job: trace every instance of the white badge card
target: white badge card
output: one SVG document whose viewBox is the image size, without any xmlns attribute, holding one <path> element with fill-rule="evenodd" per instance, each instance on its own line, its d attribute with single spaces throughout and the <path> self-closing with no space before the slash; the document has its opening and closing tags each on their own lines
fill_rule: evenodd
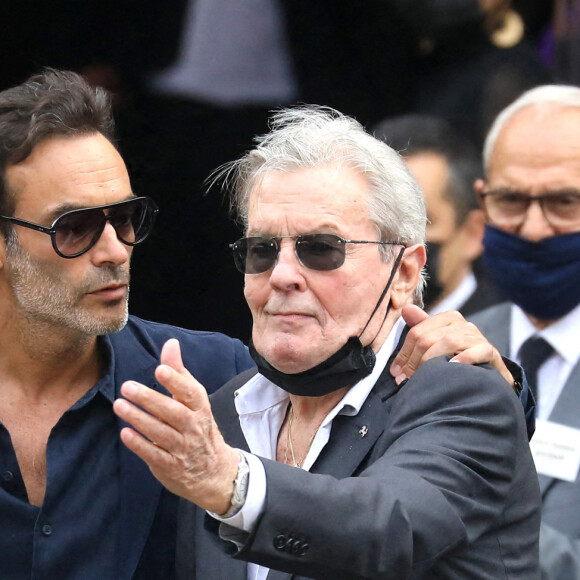
<svg viewBox="0 0 580 580">
<path fill-rule="evenodd" d="M 571 482 L 576 480 L 580 464 L 580 430 L 549 421 L 536 419 L 535 432 L 530 442 L 531 449 L 537 472 L 540 474 Z"/>
</svg>

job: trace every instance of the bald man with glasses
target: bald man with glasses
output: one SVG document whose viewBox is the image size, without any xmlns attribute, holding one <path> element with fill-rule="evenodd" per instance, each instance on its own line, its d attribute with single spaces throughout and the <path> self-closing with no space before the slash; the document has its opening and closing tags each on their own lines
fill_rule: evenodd
<svg viewBox="0 0 580 580">
<path fill-rule="evenodd" d="M 487 217 L 483 259 L 495 281 L 511 302 L 498 305 L 474 315 L 472 319 L 501 353 L 521 362 L 531 386 L 536 392 L 538 429 L 532 441 L 543 500 L 542 524 L 540 538 L 540 565 L 543 578 L 554 580 L 572 580 L 580 578 L 580 482 L 578 478 L 580 419 L 580 172 L 580 88 L 549 85 L 530 90 L 501 112 L 490 129 L 484 148 L 485 179 L 476 182 L 476 190 Z"/>
</svg>

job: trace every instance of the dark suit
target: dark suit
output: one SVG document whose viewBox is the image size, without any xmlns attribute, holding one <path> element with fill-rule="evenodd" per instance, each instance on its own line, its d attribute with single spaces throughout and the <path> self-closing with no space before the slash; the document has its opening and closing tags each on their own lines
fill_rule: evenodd
<svg viewBox="0 0 580 580">
<path fill-rule="evenodd" d="M 552 580 L 572 580 L 580 578 L 580 479 L 572 483 L 539 474 L 539 479 L 543 505 L 540 544 L 540 565 L 543 577 Z M 471 319 L 491 343 L 505 356 L 509 356 L 509 341 L 511 326 L 511 303 L 504 303 L 479 313 Z M 580 362 L 572 371 L 548 419 L 580 430 Z"/>
<path fill-rule="evenodd" d="M 356 417 L 339 415 L 333 422 L 330 440 L 309 472 L 264 459 L 268 489 L 263 512 L 253 533 L 248 537 L 236 558 L 231 557 L 234 545 L 218 538 L 218 523 L 192 504 L 183 501 L 179 519 L 177 573 L 180 579 L 247 580 L 245 559 L 283 572 L 270 571 L 269 579 L 310 578 L 339 579 L 372 578 L 461 579 L 537 578 L 537 547 L 540 510 L 539 489 L 528 445 L 521 403 L 496 371 L 452 364 L 442 357 L 425 363 L 400 391 L 386 369 Z M 212 408 L 227 443 L 248 450 L 234 405 L 233 392 L 247 381 L 252 371 L 235 378 L 211 397 Z"/>
</svg>

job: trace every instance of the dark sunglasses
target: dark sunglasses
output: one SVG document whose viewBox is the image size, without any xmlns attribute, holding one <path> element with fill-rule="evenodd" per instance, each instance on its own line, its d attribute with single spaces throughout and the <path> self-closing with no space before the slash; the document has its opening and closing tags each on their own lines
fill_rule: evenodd
<svg viewBox="0 0 580 580">
<path fill-rule="evenodd" d="M 305 235 L 292 235 L 267 238 L 263 237 L 254 237 L 242 238 L 230 245 L 237 269 L 244 274 L 258 274 L 268 271 L 275 263 L 278 257 L 280 249 L 280 240 L 287 238 L 295 238 L 295 255 L 301 264 L 309 269 L 321 271 L 330 271 L 341 267 L 345 261 L 346 244 L 366 244 L 397 245 L 401 242 L 349 240 L 330 234 L 309 234 Z"/>
<path fill-rule="evenodd" d="M 73 210 L 62 214 L 48 227 L 14 217 L 0 216 L 0 219 L 50 235 L 53 247 L 57 254 L 64 258 L 75 258 L 85 253 L 95 245 L 101 236 L 107 222 L 111 223 L 119 240 L 126 245 L 133 246 L 143 242 L 151 232 L 156 216 L 159 211 L 154 201 L 147 197 L 137 197 L 128 200 L 101 206 Z"/>
</svg>

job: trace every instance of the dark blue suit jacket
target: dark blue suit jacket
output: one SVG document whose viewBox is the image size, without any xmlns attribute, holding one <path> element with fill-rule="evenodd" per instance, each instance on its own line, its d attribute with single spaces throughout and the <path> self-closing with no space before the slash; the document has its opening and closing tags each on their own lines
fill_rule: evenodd
<svg viewBox="0 0 580 580">
<path fill-rule="evenodd" d="M 166 490 L 153 476 L 145 463 L 125 447 L 121 445 L 120 458 L 121 490 L 121 525 L 119 579 L 150 580 L 169 580 L 174 577 L 175 522 L 177 503 L 177 498 Z M 253 365 L 245 347 L 240 341 L 213 332 L 197 332 L 145 321 L 135 317 L 130 317 L 128 324 L 121 332 L 104 338 L 111 343 L 114 352 L 115 366 L 115 384 L 117 397 L 122 383 L 130 378 L 162 392 L 167 392 L 155 381 L 154 371 L 159 362 L 161 348 L 168 338 L 176 338 L 180 341 L 183 360 L 186 367 L 210 393 L 234 376 Z M 127 425 L 120 421 L 119 429 Z"/>
</svg>

